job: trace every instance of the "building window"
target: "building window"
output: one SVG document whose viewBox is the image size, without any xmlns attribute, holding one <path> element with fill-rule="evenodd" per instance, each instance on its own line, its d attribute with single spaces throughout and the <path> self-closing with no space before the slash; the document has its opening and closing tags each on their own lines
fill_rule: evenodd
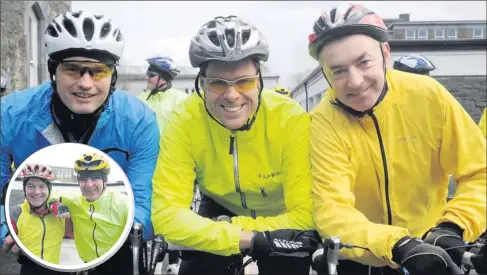
<svg viewBox="0 0 487 275">
<path fill-rule="evenodd" d="M 187 94 L 189 94 L 189 89 L 187 87 L 185 90 L 186 95 Z"/>
<path fill-rule="evenodd" d="M 445 37 L 444 29 L 435 29 L 435 39 L 444 39 Z"/>
<path fill-rule="evenodd" d="M 194 93 L 195 91 L 195 89 L 193 87 L 191 90 L 191 93 Z"/>
<path fill-rule="evenodd" d="M 41 8 L 37 2 L 32 5 L 28 11 L 28 20 L 27 24 L 28 28 L 27 44 L 28 48 L 28 55 L 29 77 L 28 76 L 30 86 L 34 86 L 39 85 L 42 81 L 42 66 L 41 62 L 42 54 L 41 44 L 43 31 L 41 29 L 41 25 L 40 23 L 42 15 Z"/>
<path fill-rule="evenodd" d="M 478 39 L 482 39 L 483 37 L 483 28 L 474 28 L 473 31 L 473 38 Z"/>
<path fill-rule="evenodd" d="M 405 39 L 408 40 L 416 39 L 415 33 L 415 29 L 406 29 L 406 34 Z"/>
<path fill-rule="evenodd" d="M 428 39 L 428 30 L 426 29 L 419 29 L 418 32 L 418 39 L 424 40 Z"/>
<path fill-rule="evenodd" d="M 450 39 L 457 39 L 457 30 L 455 29 L 447 29 L 447 38 Z"/>
</svg>

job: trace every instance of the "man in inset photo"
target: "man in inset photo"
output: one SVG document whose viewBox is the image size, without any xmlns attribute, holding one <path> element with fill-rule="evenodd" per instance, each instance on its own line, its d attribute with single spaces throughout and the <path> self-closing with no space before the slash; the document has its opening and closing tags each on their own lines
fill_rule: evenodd
<svg viewBox="0 0 487 275">
<path fill-rule="evenodd" d="M 107 183 L 110 170 L 110 165 L 107 159 L 96 153 L 86 153 L 75 161 L 74 168 L 82 196 L 65 194 L 57 198 L 50 199 L 49 206 L 57 215 L 64 215 L 63 211 L 58 211 L 66 206 L 73 222 L 74 239 L 77 251 L 81 259 L 86 263 L 90 262 L 102 256 L 112 248 L 121 236 L 128 220 L 129 201 L 127 196 L 119 192 L 107 190 Z M 132 270 L 132 263 L 122 259 L 131 258 L 131 251 L 127 241 L 121 248 L 119 253 L 116 254 L 107 261 L 95 268 L 97 274 L 113 273 L 122 274 Z"/>
<path fill-rule="evenodd" d="M 60 256 L 62 242 L 65 235 L 65 221 L 62 217 L 66 217 L 66 213 L 57 217 L 48 209 L 47 202 L 51 194 L 53 174 L 51 167 L 39 164 L 27 164 L 22 170 L 20 175 L 23 182 L 23 188 L 25 199 L 23 203 L 10 209 L 9 214 L 13 228 L 16 234 L 24 247 L 36 256 L 50 263 L 56 264 L 60 264 Z M 18 261 L 21 265 L 20 274 L 60 274 L 59 272 L 53 271 L 45 268 L 37 264 L 21 253 L 19 247 L 15 242 L 12 236 L 7 236 L 3 245 L 4 251 L 10 251 L 18 256 Z"/>
</svg>

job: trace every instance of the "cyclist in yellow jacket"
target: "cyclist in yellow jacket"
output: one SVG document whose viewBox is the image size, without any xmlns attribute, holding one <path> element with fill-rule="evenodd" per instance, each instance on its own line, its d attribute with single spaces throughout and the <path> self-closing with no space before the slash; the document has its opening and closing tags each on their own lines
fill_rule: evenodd
<svg viewBox="0 0 487 275">
<path fill-rule="evenodd" d="M 12 225 L 15 232 L 24 247 L 30 252 L 39 258 L 50 263 L 56 264 L 60 264 L 60 255 L 62 242 L 65 234 L 65 220 L 57 217 L 51 212 L 47 206 L 47 200 L 51 196 L 53 173 L 50 167 L 39 164 L 26 164 L 22 170 L 20 176 L 22 177 L 25 200 L 21 205 L 11 208 L 9 214 Z M 19 254 L 18 262 L 21 264 L 20 274 L 60 274 L 35 263 L 23 254 Z M 4 249 L 10 249 L 14 252 L 19 252 L 11 236 L 7 236 L 4 245 Z"/>
<path fill-rule="evenodd" d="M 487 112 L 487 107 L 485 108 L 484 109 L 483 114 L 479 122 L 479 126 L 485 138 L 487 138 L 487 118 L 486 120 Z"/>
<path fill-rule="evenodd" d="M 128 216 L 128 199 L 126 195 L 106 190 L 106 185 L 110 169 L 110 163 L 100 155 L 96 153 L 86 153 L 75 161 L 74 168 L 80 188 L 82 196 L 74 196 L 64 195 L 56 199 L 50 199 L 49 204 L 50 208 L 58 215 L 62 215 L 66 210 L 59 211 L 60 207 L 67 207 L 73 223 L 75 245 L 81 259 L 85 262 L 90 262 L 102 256 L 115 245 L 121 236 L 127 222 Z M 127 244 L 121 247 L 121 251 L 113 256 L 107 261 L 95 268 L 97 274 L 111 273 L 124 274 L 131 271 L 132 262 L 128 261 L 131 251 Z"/>
<path fill-rule="evenodd" d="M 309 117 L 299 104 L 264 88 L 259 63 L 267 60 L 269 52 L 268 45 L 262 33 L 250 23 L 238 17 L 231 16 L 216 18 L 203 25 L 191 42 L 189 53 L 192 66 L 201 68 L 195 83 L 197 92 L 191 95 L 171 113 L 164 130 L 158 162 L 153 180 L 152 218 L 155 232 L 162 233 L 169 242 L 195 249 L 204 252 L 184 253 L 179 274 L 228 274 L 233 255 L 249 249 L 249 253 L 257 262 L 260 274 L 309 274 L 310 258 L 267 257 L 264 251 L 288 253 L 290 249 L 276 247 L 271 240 L 278 239 L 308 248 L 319 241 L 311 215 L 312 204 L 309 153 Z M 190 209 L 195 179 L 203 197 L 197 214 Z M 221 215 L 232 217 L 229 221 L 215 221 L 211 219 Z"/>
<path fill-rule="evenodd" d="M 174 108 L 176 106 L 186 99 L 187 95 L 183 92 L 173 87 L 172 82 L 174 79 L 180 72 L 176 65 L 171 58 L 156 56 L 157 57 L 152 57 L 146 60 L 149 64 L 146 74 L 147 85 L 146 90 L 139 95 L 138 98 L 147 103 L 152 110 L 156 113 L 159 129 L 162 135 L 165 122 L 169 114 Z"/>
<path fill-rule="evenodd" d="M 375 267 L 406 268 L 413 274 L 442 274 L 448 261 L 448 269 L 455 269 L 455 264 L 459 266 L 464 250 L 464 241 L 472 242 L 486 229 L 486 142 L 472 119 L 452 95 L 438 82 L 430 77 L 387 69 L 390 58 L 387 29 L 379 16 L 362 6 L 343 4 L 319 17 L 313 27 L 314 32 L 309 36 L 309 53 L 322 67 L 323 74 L 330 85 L 324 99 L 311 114 L 311 155 L 314 201 L 313 217 L 322 237 L 339 236 L 344 242 L 368 248 L 343 249 L 342 254 L 348 259 Z M 338 273 L 351 274 L 369 273 L 368 267 L 348 261 L 340 263 Z M 457 183 L 457 193 L 449 203 L 445 201 L 450 173 Z M 372 274 L 386 271 L 372 268 Z"/>
</svg>

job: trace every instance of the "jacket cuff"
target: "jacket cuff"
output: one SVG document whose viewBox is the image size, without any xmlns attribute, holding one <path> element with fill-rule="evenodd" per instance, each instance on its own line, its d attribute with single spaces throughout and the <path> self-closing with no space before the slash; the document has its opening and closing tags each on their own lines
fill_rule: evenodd
<svg viewBox="0 0 487 275">
<path fill-rule="evenodd" d="M 458 234 L 461 238 L 463 236 L 463 232 L 464 230 L 460 227 L 454 223 L 450 222 L 443 222 L 439 224 L 438 224 L 437 228 L 444 228 L 449 229 L 454 232 Z"/>
</svg>

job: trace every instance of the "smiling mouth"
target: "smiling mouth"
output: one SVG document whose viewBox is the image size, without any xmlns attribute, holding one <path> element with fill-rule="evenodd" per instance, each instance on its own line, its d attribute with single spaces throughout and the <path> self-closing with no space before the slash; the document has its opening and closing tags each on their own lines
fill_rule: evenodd
<svg viewBox="0 0 487 275">
<path fill-rule="evenodd" d="M 42 197 L 31 197 L 33 196 L 29 197 L 34 200 L 39 200 L 44 199 L 43 195 Z"/>
<path fill-rule="evenodd" d="M 360 96 L 367 92 L 368 91 L 370 87 L 362 91 L 353 93 L 350 93 L 349 96 Z"/>
<path fill-rule="evenodd" d="M 75 93 L 73 94 L 77 97 L 84 98 L 90 98 L 94 96 L 95 96 L 95 95 L 87 93 Z"/>
<path fill-rule="evenodd" d="M 244 104 L 243 104 L 239 106 L 227 106 L 221 105 L 222 108 L 226 111 L 231 113 L 235 113 L 239 111 L 243 108 Z"/>
</svg>

